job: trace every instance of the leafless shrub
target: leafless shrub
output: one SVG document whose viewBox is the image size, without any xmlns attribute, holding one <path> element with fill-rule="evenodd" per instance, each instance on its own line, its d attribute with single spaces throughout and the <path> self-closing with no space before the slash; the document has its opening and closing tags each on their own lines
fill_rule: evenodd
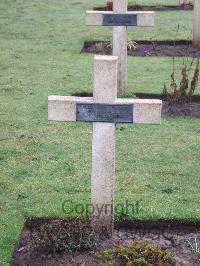
<svg viewBox="0 0 200 266">
<path fill-rule="evenodd" d="M 192 97 L 198 84 L 199 74 L 199 70 L 200 58 L 195 58 L 189 59 L 188 53 L 189 43 L 185 53 L 185 55 L 183 58 L 183 62 L 181 72 L 181 79 L 179 85 L 176 79 L 175 61 L 176 43 L 176 38 L 179 30 L 179 26 L 178 26 L 175 37 L 174 44 L 174 49 L 172 63 L 172 73 L 170 77 L 171 81 L 169 89 L 166 83 L 164 83 L 164 86 L 163 93 L 166 98 L 167 102 L 171 105 L 176 104 L 182 104 L 186 103 L 191 102 Z"/>
</svg>

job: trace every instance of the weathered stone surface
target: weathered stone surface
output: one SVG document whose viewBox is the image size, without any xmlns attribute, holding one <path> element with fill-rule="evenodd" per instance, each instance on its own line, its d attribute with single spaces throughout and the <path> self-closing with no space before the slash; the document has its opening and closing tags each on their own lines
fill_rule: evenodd
<svg viewBox="0 0 200 266">
<path fill-rule="evenodd" d="M 93 123 L 92 165 L 92 178 L 91 197 L 93 206 L 98 206 L 98 210 L 95 207 L 95 211 L 93 215 L 93 226 L 97 231 L 102 230 L 103 226 L 109 235 L 112 235 L 114 224 L 114 191 L 115 169 L 115 124 L 109 123 Z M 104 103 L 115 102 L 117 95 L 117 57 L 101 56 L 96 56 L 94 60 L 94 103 Z M 102 210 L 100 214 L 99 210 Z"/>
<path fill-rule="evenodd" d="M 155 100 L 149 99 L 151 100 L 139 99 L 115 99 L 115 101 L 111 101 L 111 96 L 104 86 L 102 89 L 106 95 L 105 103 L 116 104 L 126 104 L 128 105 L 133 104 L 133 123 L 140 124 L 161 124 L 161 116 L 162 100 Z M 49 96 L 49 102 L 48 106 L 49 112 L 49 120 L 56 121 L 76 121 L 76 104 L 81 103 L 91 104 L 95 102 L 93 98 L 74 97 L 70 96 Z M 103 101 L 97 96 L 99 103 L 103 103 Z"/>
<path fill-rule="evenodd" d="M 125 15 L 131 16 L 132 15 L 133 17 L 137 16 L 137 23 L 135 26 L 134 24 L 131 26 L 150 27 L 154 26 L 154 11 L 126 11 L 124 12 L 116 12 L 116 14 L 120 14 L 121 13 Z M 91 26 L 106 26 L 108 25 L 103 25 L 104 18 L 105 16 L 109 16 L 115 14 L 111 11 L 86 11 L 86 25 Z"/>
<path fill-rule="evenodd" d="M 118 56 L 119 60 L 118 61 L 118 75 L 117 79 L 118 79 L 117 83 L 118 91 L 118 96 L 122 94 L 127 88 L 127 38 L 128 40 L 127 32 L 127 28 L 125 27 L 113 27 L 113 55 Z"/>
<path fill-rule="evenodd" d="M 107 123 L 93 123 L 93 133 L 92 156 L 92 171 L 91 190 L 91 194 L 92 204 L 95 208 L 93 215 L 93 225 L 94 229 L 100 232 L 104 230 L 107 235 L 112 235 L 114 224 L 114 192 L 115 170 L 115 124 Z"/>
<path fill-rule="evenodd" d="M 137 13 L 137 26 L 140 27 L 153 27 L 155 24 L 154 12 L 152 11 L 141 12 L 143 11 Z M 128 11 L 127 13 L 129 13 Z"/>
<path fill-rule="evenodd" d="M 193 42 L 194 46 L 200 47 L 200 0 L 194 0 L 194 5 L 193 22 Z"/>
<path fill-rule="evenodd" d="M 91 11 L 86 11 L 86 25 L 93 26 L 102 26 L 103 24 L 103 16 L 104 12 L 106 15 L 108 12 Z M 109 14 L 112 14 L 112 12 L 109 12 Z"/>
<path fill-rule="evenodd" d="M 79 103 L 92 103 L 94 99 L 90 98 L 86 98 L 69 96 L 49 96 L 48 99 L 48 120 L 53 121 L 76 121 L 76 104 Z"/>
<path fill-rule="evenodd" d="M 125 13 L 127 11 L 128 1 L 129 0 L 122 0 L 124 1 L 120 0 L 113 0 L 113 9 L 114 13 Z"/>
<path fill-rule="evenodd" d="M 161 120 L 161 105 L 156 103 L 151 102 L 151 103 L 143 105 L 135 103 L 134 105 L 134 109 L 133 122 L 137 124 L 159 124 Z"/>
<path fill-rule="evenodd" d="M 116 84 L 117 76 L 117 68 L 116 64 L 118 60 L 116 56 L 105 56 L 98 55 L 94 56 L 94 88 L 93 95 L 95 104 L 96 103 L 111 103 L 111 104 L 116 100 L 117 96 L 117 82 Z"/>
<path fill-rule="evenodd" d="M 130 103 L 134 105 L 133 112 L 133 123 L 138 124 L 160 124 L 161 122 L 161 116 L 162 102 L 161 100 L 145 99 L 117 99 L 116 103 L 130 104 Z"/>
<path fill-rule="evenodd" d="M 183 4 L 189 4 L 189 0 L 181 0 L 179 1 L 180 5 Z"/>
</svg>

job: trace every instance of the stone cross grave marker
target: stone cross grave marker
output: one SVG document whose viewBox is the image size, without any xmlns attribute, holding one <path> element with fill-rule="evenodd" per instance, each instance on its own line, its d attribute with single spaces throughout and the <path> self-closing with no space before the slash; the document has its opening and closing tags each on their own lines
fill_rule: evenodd
<svg viewBox="0 0 200 266">
<path fill-rule="evenodd" d="M 113 11 L 86 11 L 86 25 L 95 26 L 113 26 L 113 55 L 118 57 L 118 65 L 119 63 L 118 70 L 118 96 L 127 89 L 127 26 L 133 26 L 142 27 L 146 26 L 150 27 L 154 26 L 154 12 L 146 12 L 141 11 L 133 12 L 128 12 L 127 10 L 128 4 L 127 0 L 113 0 Z"/>
<path fill-rule="evenodd" d="M 115 171 L 115 123 L 122 123 L 151 124 L 160 124 L 161 120 L 161 111 L 162 101 L 158 100 L 130 99 L 121 99 L 117 98 L 117 70 L 118 64 L 117 57 L 113 56 L 102 56 L 98 55 L 94 57 L 94 86 L 93 97 L 55 96 L 48 96 L 48 119 L 52 121 L 78 121 L 93 122 L 92 162 L 91 191 L 92 225 L 95 230 L 100 231 L 104 228 L 110 236 L 112 235 L 114 219 L 114 193 Z"/>
<path fill-rule="evenodd" d="M 200 0 L 194 0 L 194 4 L 193 19 L 193 45 L 199 47 L 200 47 Z"/>
</svg>

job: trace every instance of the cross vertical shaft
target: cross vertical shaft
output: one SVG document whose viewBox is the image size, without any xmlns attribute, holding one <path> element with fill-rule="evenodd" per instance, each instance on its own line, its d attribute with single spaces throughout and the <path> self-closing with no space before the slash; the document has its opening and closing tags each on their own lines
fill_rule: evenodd
<svg viewBox="0 0 200 266">
<path fill-rule="evenodd" d="M 92 222 L 94 230 L 100 231 L 104 230 L 111 235 L 113 230 L 114 218 L 114 191 L 115 169 L 115 123 L 103 123 L 99 122 L 97 123 L 93 123 L 93 132 L 92 155 L 92 167 L 91 190 L 91 197 L 92 205 L 94 210 Z M 95 56 L 94 63 L 94 103 L 108 104 L 115 102 L 117 95 L 117 57 Z"/>
<path fill-rule="evenodd" d="M 113 54 L 114 56 L 118 56 L 118 82 L 117 80 L 118 86 L 118 95 L 119 95 L 127 89 L 127 27 L 125 26 L 116 26 L 118 27 L 113 27 Z M 122 13 L 123 14 L 127 12 L 127 0 L 114 0 L 113 3 L 113 12 L 117 14 L 118 12 L 118 14 Z"/>
<path fill-rule="evenodd" d="M 200 47 L 200 0 L 194 0 L 194 4 L 193 19 L 193 45 L 199 47 Z"/>
</svg>

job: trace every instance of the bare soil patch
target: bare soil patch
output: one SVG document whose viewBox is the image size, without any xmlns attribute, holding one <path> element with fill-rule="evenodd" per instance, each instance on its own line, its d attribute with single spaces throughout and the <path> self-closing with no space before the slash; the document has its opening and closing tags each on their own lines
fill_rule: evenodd
<svg viewBox="0 0 200 266">
<path fill-rule="evenodd" d="M 200 265 L 200 255 L 196 253 L 192 252 L 190 245 L 188 243 L 188 239 L 191 243 L 195 243 L 194 240 L 200 241 L 200 224 L 192 222 L 170 221 L 142 221 L 138 220 L 130 222 L 124 221 L 115 223 L 115 228 L 113 237 L 111 239 L 99 238 L 98 237 L 97 246 L 90 250 L 70 253 L 64 252 L 56 253 L 49 250 L 38 249 L 34 249 L 35 240 L 34 236 L 41 233 L 41 228 L 44 228 L 44 226 L 54 224 L 56 221 L 57 225 L 63 229 L 63 235 L 69 225 L 70 229 L 73 224 L 74 230 L 77 230 L 76 225 L 78 224 L 72 220 L 53 220 L 36 219 L 27 221 L 22 231 L 20 240 L 15 249 L 11 266 L 18 266 L 25 265 L 36 266 L 75 265 L 125 265 L 121 262 L 116 260 L 108 262 L 103 261 L 98 258 L 98 254 L 104 250 L 108 250 L 120 245 L 129 246 L 131 240 L 141 241 L 146 240 L 152 246 L 157 246 L 165 248 L 169 250 L 173 253 L 176 260 L 176 265 L 181 266 L 181 265 L 194 266 Z M 88 227 L 88 222 L 83 222 L 84 226 Z M 65 228 L 63 225 L 64 222 Z"/>
<path fill-rule="evenodd" d="M 191 41 L 184 40 L 172 41 L 153 41 L 139 40 L 141 41 L 136 41 L 135 48 L 133 49 L 128 49 L 127 47 L 128 55 L 131 56 L 143 57 L 150 56 L 157 56 L 161 57 L 165 56 L 172 57 L 172 56 L 181 57 L 185 56 L 192 57 L 200 57 L 200 48 L 196 47 L 193 46 Z M 112 53 L 112 47 L 110 41 L 85 41 L 82 49 L 81 52 L 86 53 L 100 54 L 111 55 Z"/>
</svg>

